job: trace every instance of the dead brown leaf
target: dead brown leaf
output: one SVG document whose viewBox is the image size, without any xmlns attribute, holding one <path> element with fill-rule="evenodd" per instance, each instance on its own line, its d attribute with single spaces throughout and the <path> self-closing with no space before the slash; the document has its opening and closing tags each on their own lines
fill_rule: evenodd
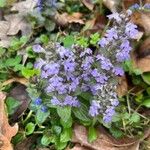
<svg viewBox="0 0 150 150">
<path fill-rule="evenodd" d="M 120 4 L 121 0 L 103 0 L 103 4 L 112 12 L 116 12 L 118 8 L 118 7 Z"/>
<path fill-rule="evenodd" d="M 128 89 L 128 85 L 127 80 L 125 75 L 124 77 L 122 77 L 118 78 L 118 82 L 117 91 L 118 96 L 121 97 L 125 95 L 127 93 Z"/>
<path fill-rule="evenodd" d="M 144 29 L 146 35 L 150 35 L 150 12 L 145 12 L 139 11 L 141 12 L 137 12 L 133 13 L 132 18 L 131 18 L 133 22 L 139 26 Z"/>
<path fill-rule="evenodd" d="M 6 95 L 4 93 L 0 92 L 0 150 L 11 150 L 13 149 L 11 144 L 10 142 L 12 137 L 15 136 L 18 130 L 18 126 L 16 123 L 16 125 L 12 127 L 9 125 L 7 115 L 5 109 L 4 101 L 6 97 Z"/>
<path fill-rule="evenodd" d="M 104 27 L 105 29 L 106 22 L 107 24 L 106 17 L 104 15 L 96 14 L 94 18 L 91 20 L 86 21 L 85 25 L 82 31 L 83 32 L 87 35 L 92 35 L 90 34 L 98 32 L 103 31 Z"/>
<path fill-rule="evenodd" d="M 25 16 L 30 12 L 31 12 L 36 5 L 36 0 L 26 0 L 26 1 L 15 3 L 11 9 L 11 14 L 4 16 L 5 20 L 6 21 L 0 21 L 0 46 L 2 47 L 6 47 L 6 49 L 9 45 L 11 40 L 11 36 L 16 35 L 20 30 L 23 36 L 24 35 L 30 35 L 32 30 L 31 27 L 31 25 L 26 21 Z M 13 11 L 17 11 L 18 13 L 13 14 Z"/>
<path fill-rule="evenodd" d="M 61 14 L 57 13 L 55 17 L 56 22 L 60 25 L 63 26 L 65 26 L 71 23 L 75 23 L 84 24 L 84 22 L 81 18 L 83 15 L 81 13 L 77 12 L 75 13 L 74 13 L 71 15 L 70 15 L 66 13 Z"/>
<path fill-rule="evenodd" d="M 81 1 L 89 10 L 93 10 L 94 6 L 94 3 L 93 5 L 92 0 L 81 0 Z"/>
<path fill-rule="evenodd" d="M 150 70 L 150 38 L 147 39 L 141 43 L 141 45 L 138 50 L 136 50 L 132 56 L 132 61 L 133 59 L 134 65 L 137 69 L 138 68 L 143 72 L 149 72 Z"/>
<path fill-rule="evenodd" d="M 26 138 L 15 146 L 15 150 L 30 150 L 32 145 L 34 144 L 37 139 L 38 135 L 33 135 L 31 136 Z M 42 149 L 41 148 L 41 150 L 42 150 Z M 44 149 L 43 148 L 43 150 L 44 150 Z"/>
<path fill-rule="evenodd" d="M 76 144 L 73 148 L 69 148 L 69 147 L 65 150 L 92 150 L 88 148 L 80 145 L 81 144 Z"/>
<path fill-rule="evenodd" d="M 136 3 L 139 3 L 139 0 L 123 0 L 122 2 L 125 9 L 129 9 L 128 8 Z"/>
<path fill-rule="evenodd" d="M 5 86 L 14 82 L 17 82 L 26 86 L 27 84 L 28 86 L 28 80 L 25 78 L 14 78 L 10 79 L 2 83 L 2 86 Z"/>
<path fill-rule="evenodd" d="M 117 140 L 113 137 L 108 134 L 104 128 L 101 128 L 97 129 L 97 133 L 98 137 L 93 143 L 89 143 L 87 137 L 87 131 L 85 127 L 79 125 L 75 125 L 74 130 L 74 136 L 72 141 L 75 143 L 79 143 L 82 146 L 88 147 L 89 149 L 98 150 L 138 150 L 139 146 L 139 140 L 132 139 L 126 138 Z"/>
<path fill-rule="evenodd" d="M 11 116 L 10 119 L 11 123 L 13 123 L 17 122 L 26 110 L 27 109 L 30 102 L 30 99 L 26 90 L 26 86 L 22 85 L 23 84 L 19 84 L 11 90 L 8 96 L 11 97 L 12 97 L 17 100 L 20 104 L 19 105 Z"/>
</svg>

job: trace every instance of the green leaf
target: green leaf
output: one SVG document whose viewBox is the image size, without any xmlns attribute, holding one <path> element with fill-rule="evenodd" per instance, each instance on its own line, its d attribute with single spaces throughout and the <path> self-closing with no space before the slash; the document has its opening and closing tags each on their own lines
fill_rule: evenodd
<svg viewBox="0 0 150 150">
<path fill-rule="evenodd" d="M 5 65 L 8 67 L 12 67 L 18 65 L 21 61 L 21 59 L 22 61 L 21 56 L 17 56 L 14 58 L 9 58 L 5 61 Z"/>
<path fill-rule="evenodd" d="M 54 30 L 56 25 L 55 22 L 51 21 L 53 20 L 47 19 L 46 20 L 44 25 L 46 30 L 50 32 Z"/>
<path fill-rule="evenodd" d="M 65 106 L 67 107 L 57 107 L 57 112 L 59 116 L 61 119 L 62 120 L 64 121 L 62 122 L 67 122 L 71 116 L 71 107 Z"/>
<path fill-rule="evenodd" d="M 38 75 L 39 74 L 39 70 L 35 69 L 33 69 L 23 68 L 21 72 L 24 77 L 26 78 L 30 78 L 34 76 L 34 75 Z"/>
<path fill-rule="evenodd" d="M 65 121 L 61 119 L 60 121 L 61 125 L 65 128 L 70 128 L 72 125 L 72 117 L 70 117 L 67 121 L 66 123 Z"/>
<path fill-rule="evenodd" d="M 45 112 L 44 112 L 39 109 L 38 110 L 36 114 L 36 120 L 37 124 L 42 124 L 47 118 L 50 114 L 50 112 L 49 111 Z"/>
<path fill-rule="evenodd" d="M 142 74 L 142 77 L 145 83 L 146 82 L 149 86 L 150 84 L 150 72 L 146 72 Z"/>
<path fill-rule="evenodd" d="M 141 75 L 142 73 L 142 71 L 141 70 L 136 68 L 137 69 L 133 69 L 133 73 L 136 75 Z"/>
<path fill-rule="evenodd" d="M 89 101 L 94 97 L 88 92 L 81 92 L 83 93 L 79 94 L 79 96 L 88 101 Z"/>
<path fill-rule="evenodd" d="M 6 49 L 0 47 L 0 57 L 3 56 L 6 51 Z"/>
<path fill-rule="evenodd" d="M 56 140 L 56 136 L 54 135 L 43 135 L 42 139 L 41 140 L 41 144 L 45 146 L 47 146 L 51 143 L 55 143 Z"/>
<path fill-rule="evenodd" d="M 144 100 L 141 105 L 146 107 L 149 108 L 150 108 L 150 98 L 145 100 Z"/>
<path fill-rule="evenodd" d="M 60 136 L 60 142 L 62 142 L 62 143 L 70 141 L 72 137 L 72 128 L 67 128 L 65 129 L 64 129 Z"/>
<path fill-rule="evenodd" d="M 95 45 L 96 45 L 100 38 L 100 37 L 99 33 L 96 33 L 90 36 L 91 40 L 90 38 L 90 44 Z"/>
<path fill-rule="evenodd" d="M 43 33 L 40 37 L 40 41 L 44 44 L 48 44 L 49 40 L 48 36 L 44 34 Z"/>
<path fill-rule="evenodd" d="M 92 125 L 90 128 L 89 126 L 88 135 L 88 140 L 90 143 L 97 139 L 97 135 L 96 130 Z"/>
<path fill-rule="evenodd" d="M 130 121 L 136 123 L 138 123 L 140 121 L 140 117 L 137 113 L 133 113 L 131 116 Z"/>
<path fill-rule="evenodd" d="M 57 141 L 56 145 L 56 149 L 58 150 L 62 150 L 66 148 L 68 142 L 63 142 Z"/>
<path fill-rule="evenodd" d="M 27 124 L 25 128 L 26 135 L 29 135 L 33 133 L 35 129 L 35 125 L 36 126 L 34 123 L 31 122 Z"/>
<path fill-rule="evenodd" d="M 0 0 L 0 7 L 4 7 L 6 4 L 6 0 Z"/>
<path fill-rule="evenodd" d="M 65 37 L 63 41 L 64 47 L 68 48 L 72 48 L 71 47 L 74 43 L 74 36 L 70 35 L 69 35 Z"/>
<path fill-rule="evenodd" d="M 150 95 L 150 88 L 149 86 L 146 90 L 147 94 Z"/>
<path fill-rule="evenodd" d="M 30 62 L 28 62 L 26 66 L 28 69 L 32 69 L 33 68 L 33 64 Z"/>
<path fill-rule="evenodd" d="M 20 44 L 23 45 L 27 43 L 29 39 L 28 38 L 27 36 L 22 36 L 20 39 Z"/>
<path fill-rule="evenodd" d="M 53 132 L 57 135 L 61 135 L 60 134 L 62 130 L 62 127 L 56 125 L 52 127 Z"/>
<path fill-rule="evenodd" d="M 82 103 L 80 105 L 80 109 L 76 108 L 73 109 L 73 114 L 74 112 L 75 117 L 84 122 L 86 122 L 90 124 L 92 123 L 92 121 L 89 116 L 88 114 L 88 110 L 87 106 Z"/>
<path fill-rule="evenodd" d="M 12 140 L 12 143 L 15 145 L 22 141 L 26 138 L 24 133 L 16 133 L 18 134 L 14 136 Z"/>
<path fill-rule="evenodd" d="M 9 97 L 6 99 L 6 103 L 8 114 L 10 115 L 14 113 L 16 109 L 20 104 L 21 103 L 17 100 L 11 97 Z"/>
<path fill-rule="evenodd" d="M 86 47 L 84 48 L 88 47 L 89 43 L 88 45 L 88 38 L 82 37 L 80 37 L 76 42 L 79 46 Z"/>
<path fill-rule="evenodd" d="M 123 132 L 121 130 L 114 128 L 109 128 L 109 130 L 113 137 L 114 136 L 115 138 L 119 138 L 123 137 Z"/>
</svg>

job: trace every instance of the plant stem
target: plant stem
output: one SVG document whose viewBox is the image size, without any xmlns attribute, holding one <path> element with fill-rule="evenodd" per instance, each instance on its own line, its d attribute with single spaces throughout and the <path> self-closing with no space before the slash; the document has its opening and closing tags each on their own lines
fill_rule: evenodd
<svg viewBox="0 0 150 150">
<path fill-rule="evenodd" d="M 139 0 L 140 4 L 140 7 L 144 6 L 143 5 L 142 0 Z"/>
<path fill-rule="evenodd" d="M 31 109 L 27 116 L 23 122 L 24 125 L 25 123 L 31 116 L 33 112 Z"/>
<path fill-rule="evenodd" d="M 126 97 L 127 99 L 127 103 L 129 115 L 131 114 L 131 109 L 129 100 L 129 96 L 128 93 Z"/>
</svg>

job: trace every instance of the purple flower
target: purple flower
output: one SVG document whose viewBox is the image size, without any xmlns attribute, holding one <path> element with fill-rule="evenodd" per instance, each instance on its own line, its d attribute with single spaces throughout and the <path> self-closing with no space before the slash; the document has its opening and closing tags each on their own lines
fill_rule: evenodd
<svg viewBox="0 0 150 150">
<path fill-rule="evenodd" d="M 45 88 L 46 93 L 50 93 L 55 91 L 55 89 L 50 83 L 46 88 L 46 90 Z"/>
<path fill-rule="evenodd" d="M 79 84 L 79 78 L 75 78 L 68 86 L 69 90 L 69 92 L 73 91 L 74 92 Z"/>
<path fill-rule="evenodd" d="M 41 78 L 44 79 L 48 78 L 48 75 L 46 71 L 42 70 L 41 73 Z"/>
<path fill-rule="evenodd" d="M 146 9 L 150 9 L 150 3 L 148 3 L 144 5 L 145 10 Z"/>
<path fill-rule="evenodd" d="M 70 58 L 74 58 L 74 55 L 72 51 L 68 49 L 67 49 L 59 44 L 57 44 L 56 49 L 57 47 L 57 52 L 61 58 L 65 58 L 66 57 Z"/>
<path fill-rule="evenodd" d="M 57 63 L 51 63 L 46 65 L 45 65 L 44 69 L 48 75 L 48 76 L 58 74 L 59 72 L 60 65 Z"/>
<path fill-rule="evenodd" d="M 99 76 L 95 77 L 95 80 L 99 83 L 104 84 L 108 79 L 108 77 L 104 75 L 100 74 Z"/>
<path fill-rule="evenodd" d="M 98 43 L 102 48 L 103 48 L 109 44 L 109 42 L 104 36 L 103 39 L 102 37 Z"/>
<path fill-rule="evenodd" d="M 89 70 L 91 68 L 91 64 L 95 61 L 94 60 L 92 56 L 87 56 L 83 62 L 81 66 L 83 69 L 84 70 Z"/>
<path fill-rule="evenodd" d="M 66 97 L 63 104 L 64 106 L 69 105 L 67 106 L 79 107 L 80 105 L 79 100 L 78 102 L 77 97 L 73 97 L 68 95 L 67 97 L 66 95 Z"/>
<path fill-rule="evenodd" d="M 49 79 L 49 83 L 54 87 L 57 87 L 62 85 L 63 78 L 56 75 L 55 75 Z"/>
<path fill-rule="evenodd" d="M 95 100 L 93 100 L 90 107 L 89 112 L 90 116 L 94 117 L 98 115 L 99 115 L 99 109 L 101 108 L 99 103 Z"/>
<path fill-rule="evenodd" d="M 104 124 L 105 123 L 110 123 L 112 120 L 112 118 L 115 113 L 114 107 L 111 107 L 107 108 L 103 117 Z"/>
<path fill-rule="evenodd" d="M 86 48 L 82 53 L 81 51 L 80 57 L 82 57 L 86 55 L 87 54 L 92 54 L 92 50 L 90 48 Z"/>
<path fill-rule="evenodd" d="M 115 19 L 118 23 L 122 21 L 121 17 L 120 17 L 119 13 L 114 13 L 112 14 L 107 16 L 110 20 Z"/>
<path fill-rule="evenodd" d="M 116 107 L 117 105 L 118 107 L 119 103 L 118 99 L 115 99 L 111 101 L 112 106 Z"/>
<path fill-rule="evenodd" d="M 127 40 L 123 40 L 122 44 L 120 45 L 120 49 L 125 51 L 129 53 L 130 52 L 132 48 L 130 46 L 130 42 Z"/>
<path fill-rule="evenodd" d="M 32 48 L 34 52 L 39 53 L 45 53 L 45 49 L 40 46 L 41 45 L 37 44 L 32 47 Z"/>
<path fill-rule="evenodd" d="M 68 60 L 65 60 L 63 64 L 64 66 L 65 71 L 69 72 L 73 72 L 75 69 L 76 63 L 71 61 L 67 59 Z"/>
<path fill-rule="evenodd" d="M 109 71 L 112 67 L 112 65 L 109 59 L 103 56 L 98 55 L 100 56 L 96 58 L 98 59 L 96 60 L 100 60 L 102 70 L 103 69 Z"/>
<path fill-rule="evenodd" d="M 104 36 L 106 36 L 108 41 L 112 41 L 114 39 L 118 39 L 118 33 L 116 29 L 114 28 L 112 28 L 106 31 L 106 35 Z"/>
<path fill-rule="evenodd" d="M 94 77 L 98 77 L 100 74 L 97 69 L 95 69 L 91 71 L 91 75 Z"/>
<path fill-rule="evenodd" d="M 139 9 L 140 7 L 140 5 L 136 3 L 129 8 L 131 9 Z"/>
<path fill-rule="evenodd" d="M 41 98 L 37 98 L 36 100 L 35 98 L 34 104 L 37 105 L 41 105 L 42 103 L 42 99 Z"/>
<path fill-rule="evenodd" d="M 36 69 L 41 69 L 44 64 L 46 64 L 46 62 L 42 59 L 41 58 L 39 59 L 35 62 L 34 67 Z"/>
<path fill-rule="evenodd" d="M 43 105 L 41 108 L 41 111 L 45 113 L 49 110 L 48 109 L 47 107 Z"/>
<path fill-rule="evenodd" d="M 58 99 L 54 96 L 51 100 L 51 104 L 57 106 L 61 106 L 62 104 L 59 99 Z"/>
<path fill-rule="evenodd" d="M 56 92 L 57 90 L 59 94 L 66 94 L 67 92 L 67 86 L 61 83 L 61 85 L 59 84 L 56 88 Z"/>
<path fill-rule="evenodd" d="M 128 22 L 125 27 L 126 28 L 125 31 L 126 35 L 130 38 L 132 39 L 136 39 L 137 37 L 138 32 L 137 27 L 136 25 L 130 22 Z"/>
<path fill-rule="evenodd" d="M 37 0 L 38 11 L 39 9 L 40 13 L 42 9 L 42 0 Z"/>
<path fill-rule="evenodd" d="M 117 61 L 119 62 L 123 62 L 129 59 L 130 57 L 129 53 L 126 53 L 125 51 L 123 52 L 118 52 L 116 55 Z"/>
<path fill-rule="evenodd" d="M 118 76 L 123 76 L 124 74 L 124 70 L 120 67 L 114 67 L 113 69 L 113 73 Z"/>
</svg>

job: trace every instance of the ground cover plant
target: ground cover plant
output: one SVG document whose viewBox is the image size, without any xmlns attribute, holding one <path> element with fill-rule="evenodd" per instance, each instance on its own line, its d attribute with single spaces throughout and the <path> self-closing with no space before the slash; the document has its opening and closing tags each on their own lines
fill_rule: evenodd
<svg viewBox="0 0 150 150">
<path fill-rule="evenodd" d="M 54 149 L 58 150 L 67 149 L 94 149 L 99 150 L 112 149 L 121 150 L 131 149 L 148 150 L 150 147 L 149 143 L 150 105 L 150 83 L 149 50 L 149 21 L 150 5 L 149 1 L 111 1 L 99 0 L 91 1 L 83 0 L 79 1 L 59 0 L 46 0 L 6 1 L 4 0 L 0 2 L 0 30 L 0 87 L 1 91 L 0 96 L 0 149 L 5 150 L 18 149 Z M 7 107 L 5 113 L 3 101 Z M 9 18 L 15 18 L 13 21 Z"/>
</svg>

